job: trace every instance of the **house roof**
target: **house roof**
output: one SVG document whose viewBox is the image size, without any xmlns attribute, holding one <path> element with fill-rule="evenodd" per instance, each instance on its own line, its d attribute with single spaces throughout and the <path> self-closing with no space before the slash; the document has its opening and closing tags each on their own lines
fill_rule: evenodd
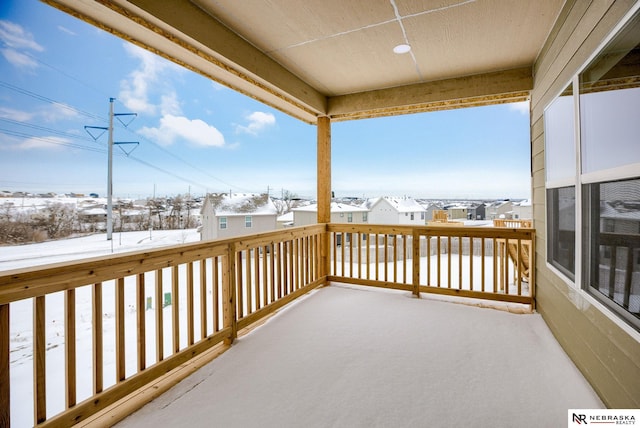
<svg viewBox="0 0 640 428">
<path fill-rule="evenodd" d="M 384 196 L 386 197 L 381 197 L 370 199 L 364 202 L 362 206 L 370 210 L 379 203 L 384 200 L 400 213 L 413 212 L 422 212 L 427 210 L 414 199 L 407 197 L 388 197 Z"/>
<path fill-rule="evenodd" d="M 332 202 L 330 209 L 331 213 L 337 213 L 360 212 L 365 212 L 370 211 L 366 208 L 360 207 L 342 203 Z M 316 204 L 309 205 L 292 209 L 292 211 L 297 212 L 318 212 L 318 205 Z"/>
<path fill-rule="evenodd" d="M 269 0 L 169 0 L 165 1 L 147 0 L 44 0 L 52 5 L 214 80 L 310 123 L 315 123 L 319 115 L 341 120 L 527 100 L 533 83 L 533 65 L 561 12 L 565 0 L 514 1 L 510 0 L 382 0 L 363 2 L 336 0 Z M 394 46 L 407 43 L 412 49 L 404 54 L 393 53 Z"/>
<path fill-rule="evenodd" d="M 277 215 L 277 209 L 270 197 L 265 194 L 243 193 L 237 193 L 229 194 L 226 193 L 222 194 L 208 194 L 201 210 L 201 214 L 211 206 L 216 216 L 257 215 Z"/>
</svg>

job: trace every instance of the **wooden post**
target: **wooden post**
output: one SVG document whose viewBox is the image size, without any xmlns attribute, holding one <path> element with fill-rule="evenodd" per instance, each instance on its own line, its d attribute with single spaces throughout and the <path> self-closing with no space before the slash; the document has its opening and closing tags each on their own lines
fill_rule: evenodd
<svg viewBox="0 0 640 428">
<path fill-rule="evenodd" d="M 230 346 L 237 336 L 236 293 L 236 253 L 234 245 L 230 245 L 227 254 L 222 259 L 222 285 L 223 299 L 222 303 L 223 307 L 223 328 L 231 327 L 231 331 L 229 336 L 223 342 Z"/>
<path fill-rule="evenodd" d="M 0 426 L 10 426 L 10 351 L 10 341 L 9 337 L 10 325 L 10 304 L 2 304 L 0 307 Z"/>
<path fill-rule="evenodd" d="M 330 223 L 331 219 L 331 128 L 330 117 L 323 116 L 317 118 L 317 195 L 318 205 L 317 222 L 320 224 Z M 320 276 L 325 277 L 330 273 L 330 238 L 329 233 L 325 231 L 322 235 L 320 249 Z"/>
</svg>

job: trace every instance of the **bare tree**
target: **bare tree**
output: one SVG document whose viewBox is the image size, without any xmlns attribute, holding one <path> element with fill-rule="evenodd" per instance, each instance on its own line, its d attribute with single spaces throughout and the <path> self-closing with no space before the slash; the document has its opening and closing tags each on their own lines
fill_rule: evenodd
<svg viewBox="0 0 640 428">
<path fill-rule="evenodd" d="M 48 203 L 45 208 L 34 215 L 34 221 L 36 228 L 43 230 L 47 233 L 48 238 L 52 239 L 69 236 L 74 232 L 74 225 L 77 219 L 76 211 L 73 207 L 66 204 L 58 203 Z"/>
</svg>

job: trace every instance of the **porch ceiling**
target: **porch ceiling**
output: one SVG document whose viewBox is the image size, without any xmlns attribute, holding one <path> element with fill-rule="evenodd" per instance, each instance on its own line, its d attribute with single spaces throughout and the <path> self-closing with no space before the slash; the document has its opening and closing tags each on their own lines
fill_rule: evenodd
<svg viewBox="0 0 640 428">
<path fill-rule="evenodd" d="M 314 123 L 317 116 L 327 115 L 337 120 L 431 110 L 526 99 L 532 84 L 532 66 L 555 22 L 565 0 L 548 0 L 520 2 L 509 0 L 377 0 L 364 3 L 340 0 L 242 0 L 174 0 L 161 2 L 153 0 L 44 0 L 55 6 L 303 120 Z M 412 51 L 399 55 L 393 52 L 394 46 L 408 42 Z"/>
</svg>

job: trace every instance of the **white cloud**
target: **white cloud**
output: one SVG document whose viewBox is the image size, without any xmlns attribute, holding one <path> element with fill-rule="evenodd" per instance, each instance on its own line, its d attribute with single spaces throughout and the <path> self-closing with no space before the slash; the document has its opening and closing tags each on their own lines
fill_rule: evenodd
<svg viewBox="0 0 640 428">
<path fill-rule="evenodd" d="M 40 52 L 44 51 L 43 47 L 35 41 L 33 35 L 27 31 L 20 25 L 4 20 L 0 20 L 0 40 L 7 46 L 14 49 L 23 49 L 32 50 Z"/>
<path fill-rule="evenodd" d="M 249 124 L 245 126 L 239 125 L 237 127 L 237 131 L 246 133 L 256 135 L 261 131 L 267 127 L 275 124 L 276 120 L 274 114 L 257 111 L 247 116 L 246 118 L 249 122 Z"/>
<path fill-rule="evenodd" d="M 177 139 L 182 139 L 193 145 L 207 147 L 221 147 L 225 145 L 224 137 L 221 132 L 214 127 L 199 119 L 192 120 L 182 116 L 176 116 L 168 114 L 161 118 L 159 127 L 155 128 L 143 127 L 140 131 L 141 134 L 157 143 L 164 145 L 172 145 Z"/>
<path fill-rule="evenodd" d="M 173 91 L 168 94 L 162 95 L 161 100 L 161 104 L 160 109 L 162 115 L 179 115 L 182 113 L 179 100 L 178 101 L 177 94 Z"/>
<path fill-rule="evenodd" d="M 22 122 L 26 122 L 32 119 L 35 115 L 31 112 L 27 112 L 13 109 L 5 107 L 0 107 L 0 118 L 8 119 L 17 121 Z"/>
<path fill-rule="evenodd" d="M 530 111 L 530 102 L 528 101 L 523 101 L 525 102 L 521 102 L 508 104 L 510 110 L 515 111 L 524 115 L 529 115 Z"/>
<path fill-rule="evenodd" d="M 49 105 L 45 106 L 37 111 L 37 115 L 47 122 L 55 122 L 61 120 L 67 119 L 74 118 L 79 116 L 78 112 L 74 110 L 66 105 L 61 103 L 56 103 Z"/>
<path fill-rule="evenodd" d="M 120 84 L 121 89 L 118 98 L 121 101 L 130 109 L 138 113 L 156 114 L 157 106 L 149 101 L 149 90 L 158 80 L 160 72 L 166 67 L 166 63 L 158 57 L 150 52 L 131 44 L 125 43 L 124 48 L 130 56 L 140 61 L 140 66 L 130 73 L 127 80 L 122 80 Z"/>
<path fill-rule="evenodd" d="M 33 58 L 26 54 L 20 52 L 13 49 L 6 48 L 1 50 L 2 54 L 9 63 L 18 68 L 32 69 L 32 70 L 38 67 L 38 63 Z"/>
<path fill-rule="evenodd" d="M 36 138 L 36 137 L 23 140 L 22 142 L 17 145 L 18 149 L 26 150 L 37 149 L 44 149 L 61 150 L 64 145 L 70 143 L 70 140 L 61 137 L 51 136 L 46 136 L 48 137 Z"/>
<path fill-rule="evenodd" d="M 4 20 L 0 20 L 0 41 L 3 46 L 1 50 L 2 55 L 9 63 L 18 68 L 32 70 L 36 69 L 39 65 L 37 61 L 24 51 L 33 51 L 41 52 L 45 49 L 36 42 L 32 34 L 27 31 L 20 25 Z"/>
<path fill-rule="evenodd" d="M 71 30 L 59 25 L 57 28 L 61 31 L 67 34 L 72 36 L 76 36 L 77 34 Z"/>
</svg>

